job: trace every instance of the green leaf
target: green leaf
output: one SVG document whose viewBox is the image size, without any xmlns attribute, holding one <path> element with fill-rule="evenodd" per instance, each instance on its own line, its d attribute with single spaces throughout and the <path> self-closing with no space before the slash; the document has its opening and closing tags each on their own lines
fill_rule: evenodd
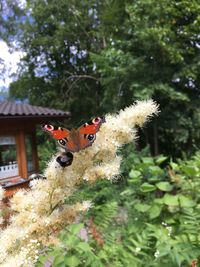
<svg viewBox="0 0 200 267">
<path fill-rule="evenodd" d="M 70 236 L 66 236 L 68 237 L 64 240 L 63 241 L 67 246 L 71 248 L 71 247 L 75 246 L 78 242 L 78 239 L 76 235 L 75 236 L 71 235 Z"/>
<path fill-rule="evenodd" d="M 185 207 L 191 207 L 195 206 L 196 203 L 191 199 L 183 195 L 179 195 L 180 206 L 184 208 Z"/>
<path fill-rule="evenodd" d="M 143 183 L 140 188 L 140 189 L 142 192 L 146 192 L 155 191 L 156 189 L 157 188 L 153 185 L 148 183 Z"/>
<path fill-rule="evenodd" d="M 163 204 L 163 198 L 155 198 L 154 201 L 154 203 L 161 204 Z"/>
<path fill-rule="evenodd" d="M 173 196 L 175 195 L 165 194 L 165 196 L 163 198 L 163 202 L 164 204 L 174 206 L 178 206 L 179 204 L 178 199 L 178 195 Z"/>
<path fill-rule="evenodd" d="M 157 188 L 163 191 L 170 191 L 174 188 L 173 187 L 169 182 L 160 182 L 156 184 Z"/>
<path fill-rule="evenodd" d="M 156 176 L 161 175 L 163 174 L 163 170 L 158 166 L 151 166 L 150 165 L 149 170 L 151 173 L 151 174 Z"/>
<path fill-rule="evenodd" d="M 73 256 L 66 256 L 64 260 L 64 262 L 67 266 L 71 267 L 75 267 L 79 265 L 81 262 L 77 257 L 72 255 Z"/>
<path fill-rule="evenodd" d="M 158 156 L 160 157 L 156 158 L 155 162 L 158 164 L 160 164 L 164 162 L 168 157 L 166 156 Z"/>
<path fill-rule="evenodd" d="M 129 196 L 133 194 L 133 189 L 132 191 L 129 187 L 129 189 L 127 189 L 121 192 L 120 195 L 123 196 Z"/>
<path fill-rule="evenodd" d="M 153 165 L 154 165 L 154 163 L 153 158 L 149 157 L 142 157 L 142 162 L 146 165 L 150 165 L 148 166 Z"/>
<path fill-rule="evenodd" d="M 160 244 L 157 248 L 159 252 L 159 257 L 161 257 L 169 254 L 169 253 L 171 249 L 169 244 Z"/>
<path fill-rule="evenodd" d="M 153 205 L 148 211 L 150 219 L 153 219 L 159 216 L 162 210 L 162 207 L 158 205 Z"/>
<path fill-rule="evenodd" d="M 178 267 L 181 267 L 181 263 L 183 259 L 182 260 L 182 256 L 175 251 L 172 250 L 170 253 L 172 257 L 174 257 L 175 260 Z"/>
<path fill-rule="evenodd" d="M 171 162 L 170 163 L 171 168 L 175 171 L 179 171 L 180 169 L 179 165 L 177 163 Z"/>
<path fill-rule="evenodd" d="M 176 223 L 176 220 L 171 217 L 167 217 L 169 218 L 165 218 L 165 222 L 168 224 L 172 224 Z"/>
<path fill-rule="evenodd" d="M 69 230 L 72 234 L 77 235 L 84 226 L 84 224 L 72 224 L 71 226 L 70 224 Z"/>
<path fill-rule="evenodd" d="M 199 168 L 196 166 L 183 165 L 181 169 L 189 176 L 194 176 L 199 172 Z"/>
<path fill-rule="evenodd" d="M 41 255 L 38 260 L 36 264 L 36 266 L 40 266 L 38 265 L 42 266 L 40 265 L 44 266 L 45 262 L 49 261 L 48 260 L 48 256 L 44 255 Z"/>
<path fill-rule="evenodd" d="M 54 258 L 53 263 L 53 267 L 54 267 L 61 266 L 59 267 L 64 266 L 64 259 L 63 255 L 58 255 Z"/>
<path fill-rule="evenodd" d="M 90 252 L 91 250 L 91 248 L 88 243 L 84 242 L 80 242 L 76 247 L 76 248 L 81 250 L 85 252 Z"/>
<path fill-rule="evenodd" d="M 131 170 L 129 173 L 129 177 L 134 179 L 137 178 L 141 177 L 141 172 L 136 170 Z"/>
<path fill-rule="evenodd" d="M 135 208 L 135 209 L 141 212 L 145 212 L 149 209 L 150 209 L 151 206 L 146 204 L 138 203 L 134 206 Z"/>
</svg>

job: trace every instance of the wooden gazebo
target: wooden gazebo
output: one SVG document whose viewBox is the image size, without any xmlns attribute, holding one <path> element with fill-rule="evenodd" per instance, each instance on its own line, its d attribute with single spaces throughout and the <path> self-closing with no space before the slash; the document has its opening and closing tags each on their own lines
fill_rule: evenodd
<svg viewBox="0 0 200 267">
<path fill-rule="evenodd" d="M 8 101 L 0 102 L 0 184 L 7 189 L 6 192 L 7 196 L 12 195 L 13 191 L 16 191 L 16 187 L 23 187 L 28 186 L 28 183 L 30 175 L 38 172 L 38 162 L 36 140 L 36 124 L 42 124 L 48 121 L 53 120 L 61 121 L 70 117 L 70 113 L 59 110 L 46 108 L 42 107 Z"/>
</svg>

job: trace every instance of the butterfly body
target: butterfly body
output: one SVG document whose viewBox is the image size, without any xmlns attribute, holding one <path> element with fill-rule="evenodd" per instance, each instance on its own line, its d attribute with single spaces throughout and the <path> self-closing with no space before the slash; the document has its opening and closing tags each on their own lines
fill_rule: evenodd
<svg viewBox="0 0 200 267">
<path fill-rule="evenodd" d="M 83 149 L 92 145 L 96 138 L 96 134 L 99 130 L 101 124 L 105 122 L 105 118 L 103 117 L 97 117 L 89 122 L 84 124 L 80 127 L 78 129 L 74 129 L 70 130 L 60 127 L 55 127 L 52 125 L 47 124 L 43 126 L 43 129 L 51 135 L 54 139 L 58 140 L 58 144 L 62 147 L 68 152 L 77 152 Z"/>
<path fill-rule="evenodd" d="M 59 145 L 64 146 L 64 148 L 68 151 L 73 152 L 77 152 L 86 147 L 90 145 L 87 140 L 84 136 L 84 134 L 80 134 L 79 130 L 73 129 L 69 132 L 68 136 L 60 140 L 58 140 Z M 68 143 L 65 143 L 66 142 Z"/>
</svg>

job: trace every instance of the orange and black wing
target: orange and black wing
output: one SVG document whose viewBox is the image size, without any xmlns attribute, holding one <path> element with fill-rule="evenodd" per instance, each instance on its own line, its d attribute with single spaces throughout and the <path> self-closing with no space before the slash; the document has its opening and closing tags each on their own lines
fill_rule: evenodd
<svg viewBox="0 0 200 267">
<path fill-rule="evenodd" d="M 51 135 L 54 139 L 59 140 L 64 138 L 68 138 L 70 134 L 70 130 L 60 127 L 56 127 L 52 125 L 48 124 L 46 124 L 42 126 L 42 129 Z"/>
<path fill-rule="evenodd" d="M 71 152 L 76 152 L 77 150 L 77 146 L 75 142 L 74 141 L 73 135 L 71 131 L 67 129 L 60 127 L 56 127 L 54 126 L 49 124 L 45 124 L 42 128 L 43 128 L 43 130 L 49 133 L 53 138 L 57 140 L 58 144 L 66 150 L 66 151 Z"/>
<path fill-rule="evenodd" d="M 105 122 L 105 118 L 103 117 L 98 117 L 86 123 L 79 128 L 79 133 L 82 134 L 96 134 L 98 132 L 101 125 L 101 124 Z"/>
<path fill-rule="evenodd" d="M 98 132 L 101 125 L 101 124 L 105 122 L 105 118 L 103 117 L 98 117 L 88 122 L 83 125 L 78 129 L 79 135 L 79 150 L 83 149 L 92 145 L 96 138 L 96 133 Z"/>
</svg>

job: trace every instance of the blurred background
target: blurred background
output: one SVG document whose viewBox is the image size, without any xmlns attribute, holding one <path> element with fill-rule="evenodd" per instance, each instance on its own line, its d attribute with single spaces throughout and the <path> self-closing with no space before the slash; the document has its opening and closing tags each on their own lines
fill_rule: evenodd
<svg viewBox="0 0 200 267">
<path fill-rule="evenodd" d="M 200 9 L 198 1 L 168 1 L 164 0 L 136 1 L 113 0 L 103 1 L 88 0 L 48 1 L 2 0 L 0 13 L 1 55 L 1 83 L 0 94 L 2 99 L 7 98 L 24 101 L 34 105 L 50 107 L 71 112 L 71 120 L 65 123 L 66 127 L 72 125 L 76 127 L 93 117 L 110 112 L 115 112 L 131 104 L 136 100 L 153 98 L 160 106 L 161 113 L 150 125 L 140 131 L 136 149 L 140 150 L 148 145 L 152 155 L 157 155 L 163 153 L 174 158 L 189 156 L 199 149 L 200 135 L 200 111 L 199 107 L 200 57 Z M 44 143 L 43 137 L 38 141 Z"/>
</svg>

